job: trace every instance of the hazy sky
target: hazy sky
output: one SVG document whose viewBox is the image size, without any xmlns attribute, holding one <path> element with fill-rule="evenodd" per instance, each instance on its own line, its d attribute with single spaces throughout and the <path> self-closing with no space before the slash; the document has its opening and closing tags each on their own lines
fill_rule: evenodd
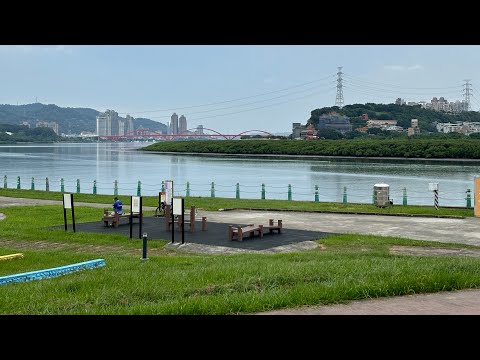
<svg viewBox="0 0 480 360">
<path fill-rule="evenodd" d="M 409 101 L 430 101 L 433 96 L 444 97 L 449 101 L 463 100 L 464 79 L 471 80 L 473 95 L 471 99 L 472 110 L 480 110 L 480 84 L 480 45 L 414 45 L 350 45 L 284 45 L 280 46 L 260 45 L 150 45 L 117 45 L 13 46 L 5 45 L 0 47 L 0 104 L 25 104 L 37 102 L 65 107 L 85 107 L 103 111 L 113 109 L 123 116 L 144 117 L 167 124 L 173 112 L 186 116 L 189 129 L 199 125 L 225 133 L 235 133 L 255 129 L 271 132 L 291 132 L 293 122 L 305 123 L 313 109 L 335 105 L 338 66 L 343 66 L 343 87 L 344 105 L 364 102 L 393 103 L 398 96 Z"/>
</svg>

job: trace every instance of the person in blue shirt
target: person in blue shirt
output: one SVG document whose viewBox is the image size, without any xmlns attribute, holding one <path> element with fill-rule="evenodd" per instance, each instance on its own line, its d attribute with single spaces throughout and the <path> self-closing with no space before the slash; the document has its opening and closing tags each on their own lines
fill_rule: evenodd
<svg viewBox="0 0 480 360">
<path fill-rule="evenodd" d="M 118 198 L 119 197 L 115 197 L 114 200 L 113 206 L 114 212 L 113 210 L 112 215 L 114 215 L 115 211 L 119 214 L 122 214 L 122 210 L 123 204 Z"/>
</svg>

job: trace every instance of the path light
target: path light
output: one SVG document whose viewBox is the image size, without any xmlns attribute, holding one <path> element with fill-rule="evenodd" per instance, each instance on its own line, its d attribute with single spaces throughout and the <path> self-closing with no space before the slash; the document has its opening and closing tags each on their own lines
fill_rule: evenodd
<svg viewBox="0 0 480 360">
<path fill-rule="evenodd" d="M 147 255 L 147 233 L 143 233 L 143 249 L 142 256 L 141 260 L 148 260 Z"/>
</svg>

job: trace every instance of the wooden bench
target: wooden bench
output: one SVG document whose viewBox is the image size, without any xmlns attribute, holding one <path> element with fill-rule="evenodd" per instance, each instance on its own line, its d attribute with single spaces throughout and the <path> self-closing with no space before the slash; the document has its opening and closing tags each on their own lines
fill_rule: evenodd
<svg viewBox="0 0 480 360">
<path fill-rule="evenodd" d="M 269 230 L 269 233 L 273 233 L 273 231 L 278 231 L 278 234 L 280 234 L 283 226 L 282 220 L 277 220 L 277 225 L 274 225 L 274 221 L 273 219 L 269 219 L 269 225 L 267 226 L 263 226 L 264 231 Z"/>
<path fill-rule="evenodd" d="M 229 236 L 229 240 L 234 240 L 235 237 L 238 241 L 243 241 L 243 236 L 247 234 L 251 237 L 255 236 L 255 232 L 258 232 L 259 237 L 262 238 L 263 236 L 263 225 L 260 225 L 256 226 L 253 224 L 249 224 L 245 226 L 240 226 L 234 227 L 233 225 L 229 225 L 229 229 L 228 232 Z"/>
<path fill-rule="evenodd" d="M 112 227 L 118 227 L 119 223 L 120 223 L 120 219 L 125 218 L 129 219 L 130 217 L 130 213 L 124 213 L 120 214 L 116 211 L 115 210 L 113 215 L 111 215 L 111 211 L 107 210 L 109 209 L 104 209 L 104 214 L 102 220 L 103 221 L 105 226 L 108 227 L 110 222 Z M 138 218 L 141 220 L 140 218 L 143 217 L 143 214 L 137 213 L 133 213 L 131 218 Z"/>
<path fill-rule="evenodd" d="M 196 212 L 194 206 L 191 206 L 190 213 L 188 214 L 189 218 L 188 220 L 184 220 L 184 224 L 188 224 L 191 233 L 195 232 L 195 216 Z M 165 205 L 165 210 L 166 230 L 170 232 L 170 228 L 172 221 L 170 205 Z M 206 231 L 207 227 L 207 217 L 203 216 L 201 219 L 202 226 L 201 229 L 202 231 Z M 182 219 L 182 215 L 178 215 L 176 218 L 177 230 L 181 230 Z"/>
</svg>

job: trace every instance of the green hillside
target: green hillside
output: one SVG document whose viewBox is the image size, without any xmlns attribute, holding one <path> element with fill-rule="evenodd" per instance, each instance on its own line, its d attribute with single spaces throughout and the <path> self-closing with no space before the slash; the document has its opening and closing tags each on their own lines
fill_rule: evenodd
<svg viewBox="0 0 480 360">
<path fill-rule="evenodd" d="M 37 121 L 56 122 L 59 126 L 59 132 L 67 134 L 79 134 L 83 131 L 96 132 L 96 117 L 100 111 L 89 108 L 65 108 L 52 104 L 32 103 L 34 104 L 16 105 L 0 104 L 0 124 L 19 125 L 26 121 L 33 129 Z M 134 128 L 137 129 L 141 124 L 143 128 L 159 131 L 166 131 L 166 125 L 149 119 L 134 119 Z"/>
<path fill-rule="evenodd" d="M 325 107 L 311 111 L 311 117 L 308 119 L 307 124 L 315 124 L 318 116 L 332 112 L 336 112 L 349 117 L 354 129 L 365 125 L 366 121 L 361 118 L 362 114 L 367 114 L 369 119 L 393 120 L 397 120 L 397 125 L 407 129 L 411 124 L 411 119 L 418 119 L 420 129 L 424 132 L 436 132 L 435 122 L 445 123 L 466 122 L 480 122 L 480 113 L 472 111 L 455 114 L 450 114 L 427 109 L 422 109 L 420 105 L 413 106 L 390 104 L 380 104 L 368 103 L 366 104 L 357 104 L 347 105 L 340 109 L 336 106 L 332 107 Z"/>
</svg>

